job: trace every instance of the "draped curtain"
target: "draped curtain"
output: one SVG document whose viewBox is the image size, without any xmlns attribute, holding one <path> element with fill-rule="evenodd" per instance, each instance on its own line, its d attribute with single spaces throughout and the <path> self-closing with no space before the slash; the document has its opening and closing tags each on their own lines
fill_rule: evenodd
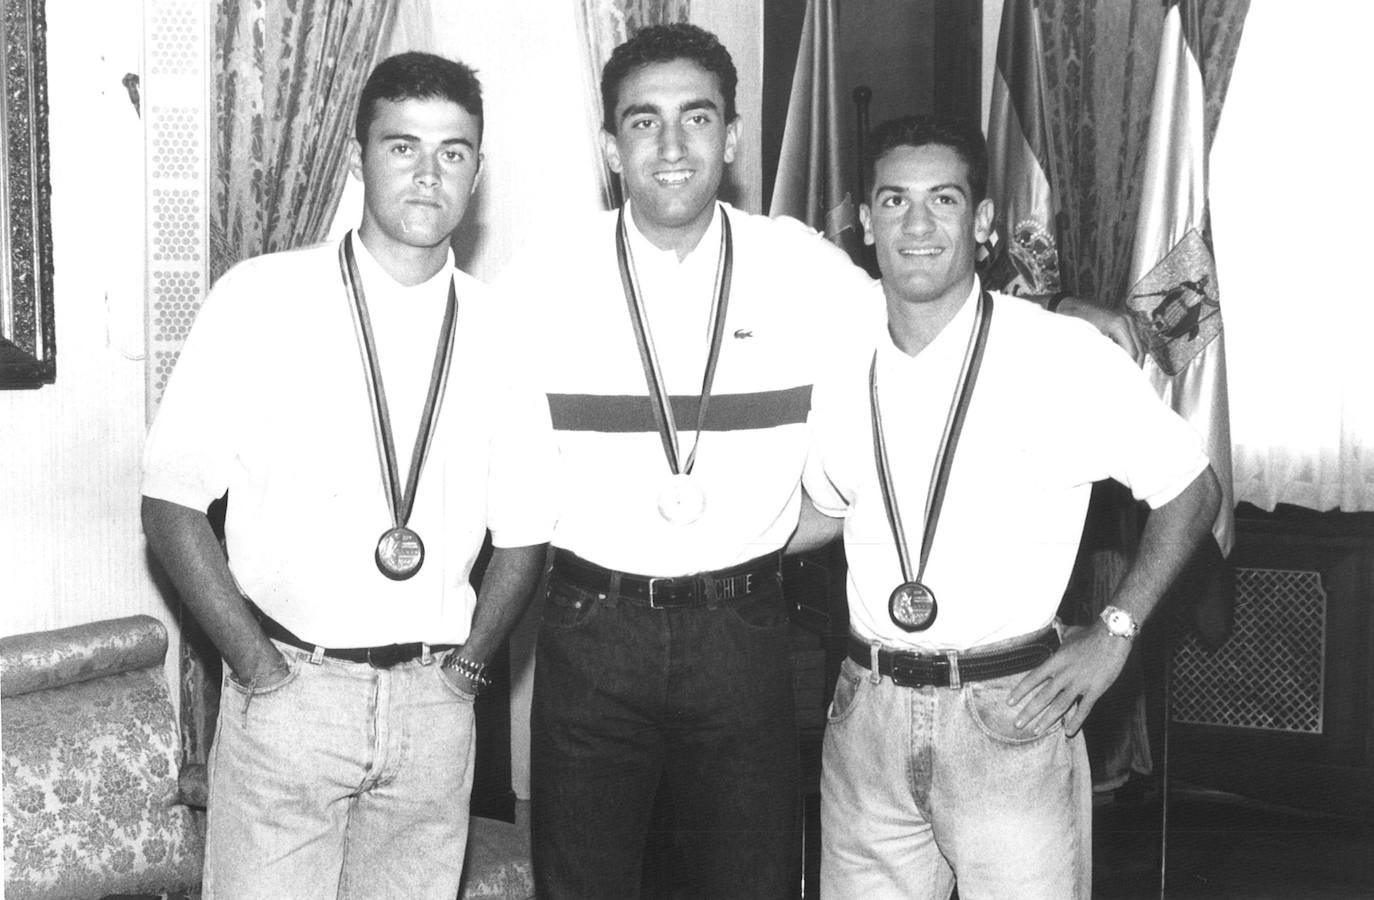
<svg viewBox="0 0 1374 900">
<path fill-rule="evenodd" d="M 217 100 L 212 133 L 216 141 L 209 216 L 211 281 L 241 259 L 318 242 L 327 234 L 347 173 L 348 148 L 357 99 L 385 41 L 395 0 L 302 0 L 291 4 L 262 0 L 222 0 L 218 9 L 213 65 Z M 220 657 L 192 618 L 180 615 L 184 638 L 180 660 L 183 752 L 188 761 L 202 762 L 207 758 L 218 708 Z M 212 507 L 212 520 L 223 514 Z"/>
<path fill-rule="evenodd" d="M 357 99 L 367 76 L 378 60 L 395 4 L 394 0 L 309 0 L 289 4 L 259 0 L 221 0 L 216 31 L 216 161 L 211 214 L 211 277 L 216 278 L 240 259 L 314 243 L 326 236 L 347 172 L 348 151 Z"/>
<path fill-rule="evenodd" d="M 1064 213 L 1062 274 L 1066 290 L 1120 310 L 1128 293 L 1132 245 L 1139 211 L 1141 183 L 1157 59 L 1165 10 L 1164 3 L 1147 0 L 1116 4 L 1086 4 L 1076 0 L 1040 0 L 1040 24 L 1045 63 L 1046 116 L 1051 146 L 1052 176 Z M 1208 146 L 1215 135 L 1250 0 L 1213 0 L 1201 4 Z"/>
<path fill-rule="evenodd" d="M 1053 181 L 1061 211 L 1061 274 L 1064 290 L 1122 311 L 1130 286 L 1132 255 L 1140 204 L 1155 73 L 1166 9 L 1165 3 L 1146 0 L 1117 4 L 1085 4 L 1075 0 L 1039 0 L 1039 21 L 1044 59 L 1045 113 Z M 1111 596 L 1133 558 L 1139 526 L 1138 507 L 1124 489 L 1108 483 L 1095 490 L 1079 560 L 1066 597 L 1066 612 L 1076 621 L 1088 621 Z M 1144 716 L 1144 676 L 1137 658 L 1096 708 L 1087 731 L 1097 785 L 1110 787 L 1123 782 L 1131 770 L 1147 773 L 1153 769 Z M 1206 101 L 1206 139 L 1209 147 L 1218 123 L 1249 4 L 1248 0 L 1212 1 L 1200 4 Z M 1190 593 L 1193 619 L 1212 630 L 1203 637 L 1217 641 L 1229 599 L 1224 591 L 1205 588 L 1203 579 L 1216 579 L 1217 571 L 1199 571 L 1184 579 L 1176 593 Z"/>
<path fill-rule="evenodd" d="M 837 0 L 808 0 L 769 212 L 771 216 L 788 215 L 805 222 L 858 260 L 861 254 L 856 205 L 848 184 L 848 173 L 852 170 L 843 131 L 844 112 L 841 99 L 840 57 L 837 45 Z"/>
</svg>

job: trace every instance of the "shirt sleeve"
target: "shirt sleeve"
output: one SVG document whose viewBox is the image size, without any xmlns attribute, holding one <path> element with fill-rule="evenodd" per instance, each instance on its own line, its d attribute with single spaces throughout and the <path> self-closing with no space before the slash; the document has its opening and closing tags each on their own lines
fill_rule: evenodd
<svg viewBox="0 0 1374 900">
<path fill-rule="evenodd" d="M 1114 478 L 1131 490 L 1134 497 L 1157 509 L 1177 496 L 1209 465 L 1199 433 L 1161 399 L 1142 370 L 1124 353 L 1104 337 L 1094 332 L 1083 341 L 1081 360 L 1083 364 L 1073 381 L 1081 392 L 1078 435 L 1081 448 L 1089 456 L 1103 461 L 1104 470 L 1097 476 Z"/>
<path fill-rule="evenodd" d="M 836 395 L 841 389 L 838 376 L 832 371 L 821 376 L 813 387 L 811 408 L 807 418 L 807 453 L 802 479 L 804 489 L 818 511 L 833 518 L 847 515 L 849 503 L 833 475 L 832 468 L 835 461 L 834 448 L 844 429 L 835 416 L 836 406 Z"/>
<path fill-rule="evenodd" d="M 251 316 L 245 302 L 252 294 L 240 269 L 225 274 L 210 292 L 180 353 L 144 446 L 142 492 L 146 496 L 201 510 L 225 493 L 237 455 L 236 436 L 241 433 L 238 425 L 246 405 L 251 369 L 245 357 L 254 343 Z"/>
</svg>

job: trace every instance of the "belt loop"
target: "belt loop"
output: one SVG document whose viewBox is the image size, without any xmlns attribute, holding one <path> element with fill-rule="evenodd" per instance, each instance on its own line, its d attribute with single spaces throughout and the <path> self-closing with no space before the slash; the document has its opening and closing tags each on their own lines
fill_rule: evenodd
<svg viewBox="0 0 1374 900">
<path fill-rule="evenodd" d="M 320 665 L 325 657 L 325 649 L 321 646 L 315 645 L 309 660 L 312 665 Z"/>
<path fill-rule="evenodd" d="M 879 653 L 881 645 L 880 641 L 876 640 L 870 641 L 870 679 L 872 684 L 877 685 L 881 682 L 881 676 L 879 662 Z"/>
<path fill-rule="evenodd" d="M 949 669 L 949 688 L 957 688 L 961 687 L 961 680 L 959 668 L 959 653 L 957 650 L 949 649 L 945 653 Z"/>
<path fill-rule="evenodd" d="M 434 657 L 431 651 L 430 645 L 426 643 L 421 643 L 421 651 L 420 662 L 422 666 L 428 666 L 433 663 Z"/>
<path fill-rule="evenodd" d="M 609 571 L 610 577 L 606 592 L 606 597 L 607 605 L 611 608 L 615 608 L 620 596 L 621 584 L 621 573 L 618 571 Z"/>
<path fill-rule="evenodd" d="M 696 587 L 699 591 L 704 587 L 707 608 L 713 610 L 718 608 L 720 604 L 720 599 L 715 577 L 709 571 L 692 577 Z"/>
</svg>

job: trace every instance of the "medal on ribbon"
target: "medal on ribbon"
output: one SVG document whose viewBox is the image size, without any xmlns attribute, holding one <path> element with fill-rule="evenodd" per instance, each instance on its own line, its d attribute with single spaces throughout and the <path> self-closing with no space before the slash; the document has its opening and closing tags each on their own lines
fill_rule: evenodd
<svg viewBox="0 0 1374 900">
<path fill-rule="evenodd" d="M 413 577 L 424 564 L 425 548 L 420 536 L 407 525 L 414 506 L 419 480 L 429 448 L 447 380 L 456 331 L 457 300 L 455 282 L 451 279 L 426 400 L 422 413 L 405 487 L 402 491 L 391 422 L 369 315 L 352 245 L 352 232 L 344 238 L 340 248 L 340 267 L 363 359 L 384 490 L 393 525 L 385 530 L 378 540 L 374 555 L 376 565 L 385 577 L 399 581 Z"/>
<path fill-rule="evenodd" d="M 873 355 L 869 375 L 869 389 L 875 461 L 886 513 L 898 554 L 903 581 L 889 596 L 889 615 L 894 624 L 908 632 L 924 631 L 934 623 L 939 609 L 934 592 L 922 582 L 933 542 L 954 456 L 980 366 L 987 338 L 993 306 L 992 298 L 985 290 L 979 296 L 976 326 L 970 336 L 929 482 L 925 510 L 925 525 L 919 557 L 919 567 L 913 572 L 910 553 L 893 487 L 893 481 L 882 424 L 877 377 L 877 351 Z"/>
<path fill-rule="evenodd" d="M 706 512 L 707 496 L 700 480 L 692 474 L 705 423 L 712 385 L 721 349 L 732 274 L 733 248 L 731 227 L 724 209 L 719 207 L 721 219 L 721 238 L 714 284 L 712 311 L 708 329 L 711 336 L 697 410 L 696 435 L 692 448 L 684 461 L 681 457 L 677 423 L 648 324 L 647 317 L 629 249 L 624 207 L 617 219 L 616 238 L 617 257 L 622 284 L 649 392 L 649 399 L 670 471 L 657 493 L 656 503 L 659 514 L 672 525 L 687 525 L 697 520 Z"/>
</svg>

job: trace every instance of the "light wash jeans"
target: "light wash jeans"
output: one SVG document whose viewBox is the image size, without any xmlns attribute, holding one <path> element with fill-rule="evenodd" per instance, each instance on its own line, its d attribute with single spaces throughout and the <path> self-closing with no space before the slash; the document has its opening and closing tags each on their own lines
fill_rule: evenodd
<svg viewBox="0 0 1374 900">
<path fill-rule="evenodd" d="M 821 895 L 828 900 L 882 900 L 886 898 L 948 898 L 957 879 L 960 900 L 1089 900 L 1091 885 L 1091 780 L 1082 733 L 1068 740 L 1058 724 L 1038 738 L 1013 728 L 1017 711 L 1004 702 L 1023 674 L 947 688 L 902 688 L 847 659 L 842 666 L 823 742 Z"/>
<path fill-rule="evenodd" d="M 226 677 L 209 769 L 208 827 L 203 889 L 205 900 L 308 900 L 312 898 L 455 898 L 458 890 L 466 845 L 474 750 L 474 698 L 455 687 L 439 666 L 442 655 L 385 669 L 326 658 L 313 662 L 309 653 L 278 642 L 291 668 L 285 679 L 252 691 Z"/>
</svg>

